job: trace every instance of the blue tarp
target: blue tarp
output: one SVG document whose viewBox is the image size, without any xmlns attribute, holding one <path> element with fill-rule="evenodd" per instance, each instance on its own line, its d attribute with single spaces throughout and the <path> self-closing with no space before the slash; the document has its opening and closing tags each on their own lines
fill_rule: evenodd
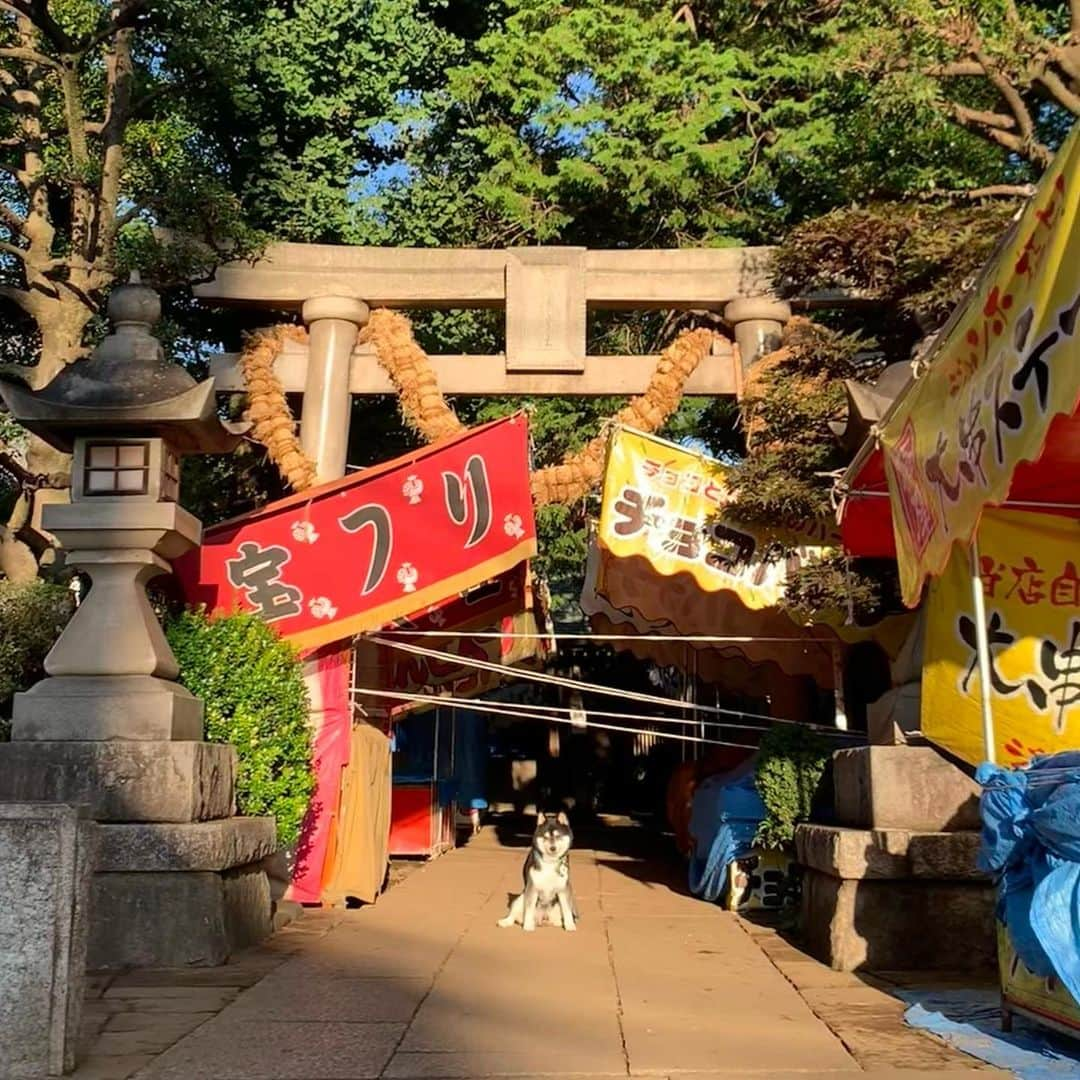
<svg viewBox="0 0 1080 1080">
<path fill-rule="evenodd" d="M 1068 1040 L 1046 1032 L 1018 1017 L 1014 1019 L 1014 1031 L 1006 1034 L 1000 1030 L 1000 996 L 998 992 L 977 990 L 929 991 L 910 990 L 894 992 L 911 1006 L 905 1013 L 905 1020 L 910 1026 L 936 1034 L 961 1051 L 1011 1073 L 1020 1080 L 1051 1080 L 1078 1075 L 1080 1067 L 1075 1055 L 1075 1045 Z"/>
<path fill-rule="evenodd" d="M 1040 976 L 1055 974 L 1076 1002 L 1080 1000 L 1080 752 L 1072 751 L 1034 758 L 1026 769 L 1006 770 L 984 763 L 975 775 L 981 786 L 982 840 L 979 858 L 979 868 L 995 873 L 999 883 L 999 916 L 1005 923 L 1018 955 L 1032 972 Z"/>
<path fill-rule="evenodd" d="M 690 831 L 695 847 L 689 863 L 689 886 L 692 893 L 710 902 L 715 901 L 723 894 L 727 883 L 727 869 L 731 862 L 750 853 L 754 835 L 766 812 L 765 807 L 755 788 L 753 766 L 749 763 L 735 772 L 706 779 L 696 789 L 692 804 Z"/>
</svg>

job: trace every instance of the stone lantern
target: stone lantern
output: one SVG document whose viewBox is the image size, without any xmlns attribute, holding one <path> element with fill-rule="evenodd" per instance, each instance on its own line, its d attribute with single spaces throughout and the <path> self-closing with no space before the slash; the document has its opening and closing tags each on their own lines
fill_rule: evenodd
<svg viewBox="0 0 1080 1080">
<path fill-rule="evenodd" d="M 46 678 L 15 699 L 11 743 L 0 747 L 0 799 L 83 803 L 103 825 L 89 942 L 90 967 L 157 966 L 223 962 L 231 949 L 260 935 L 269 921 L 269 888 L 257 863 L 275 848 L 272 819 L 233 817 L 235 753 L 231 747 L 202 742 L 203 703 L 175 682 L 179 668 L 146 595 L 146 582 L 170 570 L 170 562 L 200 542 L 201 523 L 179 505 L 179 458 L 186 453 L 231 451 L 240 436 L 217 416 L 213 379 L 198 383 L 181 368 L 168 362 L 151 330 L 161 314 L 156 292 L 132 283 L 114 290 L 107 309 L 115 328 L 87 360 L 72 365 L 39 393 L 6 383 L 0 391 L 14 418 L 54 447 L 73 454 L 71 503 L 46 506 L 42 525 L 62 542 L 68 563 L 88 574 L 92 587 L 45 661 Z"/>
</svg>

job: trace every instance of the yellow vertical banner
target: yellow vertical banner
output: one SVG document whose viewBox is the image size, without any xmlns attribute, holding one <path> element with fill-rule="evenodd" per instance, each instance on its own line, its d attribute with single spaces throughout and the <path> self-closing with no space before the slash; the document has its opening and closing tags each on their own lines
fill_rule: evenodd
<svg viewBox="0 0 1080 1080">
<path fill-rule="evenodd" d="M 1018 511 L 987 510 L 977 532 L 990 657 L 990 677 L 997 760 L 1002 765 L 1019 765 L 1036 755 L 1080 747 L 1080 520 Z M 976 765 L 985 759 L 981 723 L 982 688 L 977 657 L 971 562 L 968 549 L 957 547 L 944 573 L 930 585 L 923 671 L 921 726 L 926 737 L 963 760 Z"/>
<path fill-rule="evenodd" d="M 984 506 L 1004 503 L 1017 464 L 1038 459 L 1054 416 L 1074 413 L 1080 393 L 1080 281 L 1080 128 L 1079 124 L 1059 151 L 1016 227 L 976 292 L 945 328 L 925 373 L 908 388 L 882 423 L 880 432 L 893 508 L 893 521 L 903 598 L 909 606 L 917 605 L 925 579 L 944 570 L 954 543 L 968 544 Z"/>
</svg>

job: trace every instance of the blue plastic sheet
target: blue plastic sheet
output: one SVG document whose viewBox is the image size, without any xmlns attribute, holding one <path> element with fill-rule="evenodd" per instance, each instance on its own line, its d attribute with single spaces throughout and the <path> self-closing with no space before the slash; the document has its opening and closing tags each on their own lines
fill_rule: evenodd
<svg viewBox="0 0 1080 1080">
<path fill-rule="evenodd" d="M 995 991 L 967 990 L 929 992 L 910 990 L 895 993 L 911 1006 L 905 1013 L 905 1020 L 910 1026 L 931 1032 L 965 1053 L 1009 1072 L 1020 1080 L 1057 1080 L 1064 1077 L 1076 1077 L 1080 1071 L 1080 1064 L 1075 1055 L 1075 1044 L 1054 1034 L 1049 1034 L 1018 1017 L 1014 1019 L 1014 1031 L 1006 1034 L 1000 1030 L 1000 995 Z"/>
<path fill-rule="evenodd" d="M 751 853 L 754 834 L 767 811 L 754 785 L 754 775 L 752 766 L 735 773 L 712 777 L 702 782 L 695 791 L 692 804 L 690 830 L 695 845 L 689 866 L 689 886 L 692 893 L 710 902 L 716 901 L 724 892 L 727 882 L 728 867 L 731 862 Z"/>
<path fill-rule="evenodd" d="M 997 875 L 999 891 L 999 916 L 1005 923 L 1017 952 L 1030 971 L 1043 977 L 1055 974 L 1074 999 L 1080 1002 L 1080 752 L 1070 751 L 1033 759 L 1024 770 L 1006 770 L 984 763 L 975 774 L 981 786 L 982 839 L 978 866 Z"/>
</svg>

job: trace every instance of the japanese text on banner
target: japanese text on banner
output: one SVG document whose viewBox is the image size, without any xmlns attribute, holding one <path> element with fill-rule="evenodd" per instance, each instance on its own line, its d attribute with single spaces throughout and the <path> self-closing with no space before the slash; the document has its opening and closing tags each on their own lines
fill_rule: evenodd
<svg viewBox="0 0 1080 1080">
<path fill-rule="evenodd" d="M 795 545 L 780 559 L 753 529 L 724 520 L 721 510 L 727 499 L 724 470 L 721 464 L 654 437 L 621 428 L 612 436 L 604 485 L 599 540 L 615 557 L 644 556 L 662 576 L 688 572 L 705 591 L 732 590 L 750 608 L 772 607 L 780 600 L 789 568 L 808 558 L 813 549 Z"/>
<path fill-rule="evenodd" d="M 1017 463 L 1038 458 L 1054 415 L 1073 413 L 1080 389 L 1077 368 L 1080 358 L 1080 293 L 1074 268 L 1080 263 L 1080 125 L 1063 146 L 991 272 L 942 341 L 928 370 L 907 392 L 881 430 L 893 507 L 893 519 L 903 596 L 908 606 L 916 605 L 925 579 L 944 570 L 953 541 L 969 541 L 983 506 L 1004 501 Z"/>
<path fill-rule="evenodd" d="M 471 431 L 450 442 L 267 507 L 209 531 L 200 550 L 177 567 L 189 601 L 215 609 L 239 608 L 260 614 L 300 648 L 312 648 L 413 615 L 509 570 L 537 553 L 529 478 L 528 434 L 525 418 L 519 415 Z"/>
<path fill-rule="evenodd" d="M 994 510 L 985 512 L 979 530 L 980 568 L 986 613 L 997 760 L 1017 765 L 1036 755 L 1080 746 L 1080 521 L 1042 514 Z M 984 760 L 981 723 L 981 685 L 978 662 L 969 552 L 957 548 L 944 574 L 931 584 L 924 661 L 921 724 L 924 735 L 973 765 Z"/>
</svg>

